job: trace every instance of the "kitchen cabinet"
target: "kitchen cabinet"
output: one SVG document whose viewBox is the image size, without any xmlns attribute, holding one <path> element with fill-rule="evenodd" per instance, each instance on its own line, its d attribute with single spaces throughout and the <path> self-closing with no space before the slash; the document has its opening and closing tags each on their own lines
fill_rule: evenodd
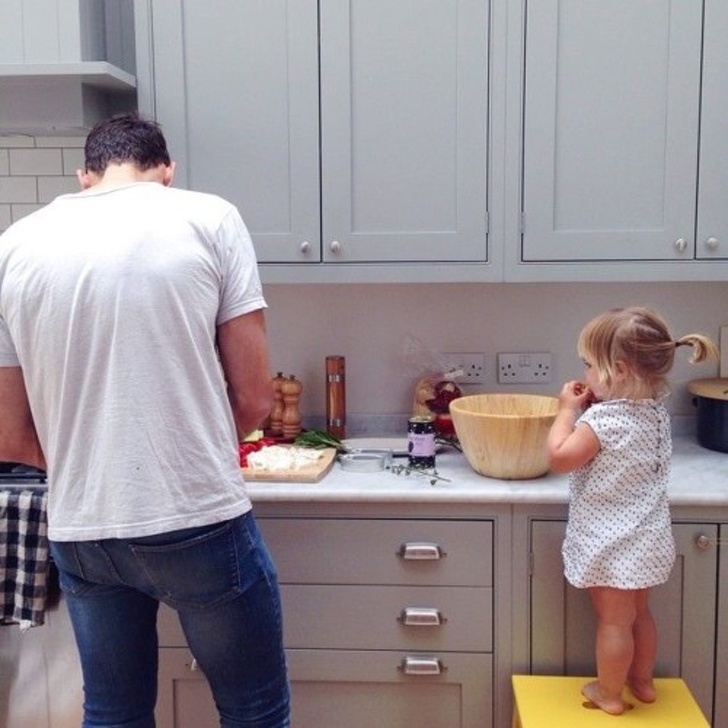
<svg viewBox="0 0 728 728">
<path fill-rule="evenodd" d="M 89 126 L 102 117 L 120 110 L 129 111 L 136 107 L 136 95 L 133 0 L 103 0 L 95 3 L 78 0 L 5 0 L 0 7 L 0 128 L 51 128 L 55 130 Z"/>
<path fill-rule="evenodd" d="M 726 88 L 728 12 L 719 0 L 664 0 L 648 3 L 586 3 L 575 0 L 526 2 L 523 110 L 522 193 L 518 250 L 511 249 L 506 278 L 529 280 L 724 279 L 728 268 L 728 221 L 721 198 L 727 182 L 728 143 L 722 131 L 722 117 L 728 97 Z"/>
<path fill-rule="evenodd" d="M 725 557 L 728 547 L 728 523 L 723 523 L 720 528 L 718 545 L 722 551 L 719 568 L 718 589 L 719 594 L 718 601 L 716 649 L 715 708 L 713 726 L 719 726 L 728 725 L 728 561 Z"/>
<path fill-rule="evenodd" d="M 253 237 L 266 280 L 336 280 L 344 268 L 355 266 L 361 278 L 381 281 L 392 275 L 411 280 L 418 266 L 446 263 L 473 264 L 486 268 L 489 263 L 487 189 L 489 6 L 487 0 L 268 0 L 216 0 L 201 4 L 176 0 L 137 1 L 137 13 L 147 10 L 139 25 L 151 35 L 149 89 L 140 98 L 161 123 L 178 164 L 178 184 L 223 195 L 239 207 Z M 308 278 L 305 268 L 322 270 Z"/>
<path fill-rule="evenodd" d="M 494 604 L 494 524 L 492 520 L 440 520 L 409 518 L 347 518 L 265 517 L 258 519 L 278 566 L 284 607 L 284 635 L 293 694 L 293 725 L 325 728 L 412 725 L 435 728 L 484 728 L 495 725 L 493 700 Z M 165 609 L 161 614 L 160 647 L 160 692 L 157 713 L 159 725 L 190 728 L 215 723 L 215 709 L 201 673 L 196 670 L 173 612 Z"/>
<path fill-rule="evenodd" d="M 706 523 L 674 523 L 678 556 L 670 581 L 654 589 L 651 604 L 659 632 L 658 676 L 682 676 L 707 716 L 711 716 L 714 688 L 713 677 L 715 665 L 714 644 L 715 640 L 718 554 L 717 545 L 718 525 Z M 528 628 L 529 645 L 527 671 L 534 674 L 595 675 L 594 645 L 596 622 L 587 591 L 573 588 L 564 580 L 561 547 L 565 530 L 565 521 L 533 518 L 528 523 L 529 535 L 530 588 L 528 598 L 530 617 Z"/>
</svg>

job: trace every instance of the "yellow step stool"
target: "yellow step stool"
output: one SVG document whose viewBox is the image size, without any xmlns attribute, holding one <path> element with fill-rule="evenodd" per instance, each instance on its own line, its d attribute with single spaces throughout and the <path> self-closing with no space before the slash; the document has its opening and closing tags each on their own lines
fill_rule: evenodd
<svg viewBox="0 0 728 728">
<path fill-rule="evenodd" d="M 512 728 L 711 728 L 684 681 L 678 678 L 656 678 L 657 701 L 651 704 L 641 703 L 626 690 L 624 699 L 634 707 L 615 717 L 592 706 L 586 707 L 587 702 L 581 693 L 581 687 L 595 678 L 578 677 L 512 675 L 515 702 Z"/>
</svg>

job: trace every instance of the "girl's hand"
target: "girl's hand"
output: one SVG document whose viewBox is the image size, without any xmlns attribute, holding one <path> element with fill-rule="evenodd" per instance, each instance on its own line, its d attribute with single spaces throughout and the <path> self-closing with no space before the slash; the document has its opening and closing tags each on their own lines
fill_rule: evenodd
<svg viewBox="0 0 728 728">
<path fill-rule="evenodd" d="M 561 408 L 580 412 L 588 408 L 594 401 L 593 394 L 587 385 L 577 380 L 573 380 L 564 384 L 558 398 L 559 402 Z"/>
</svg>

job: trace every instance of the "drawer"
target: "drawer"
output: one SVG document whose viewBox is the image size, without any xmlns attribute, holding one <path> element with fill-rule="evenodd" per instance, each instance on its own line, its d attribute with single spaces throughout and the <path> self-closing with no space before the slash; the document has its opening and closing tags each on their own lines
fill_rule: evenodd
<svg viewBox="0 0 728 728">
<path fill-rule="evenodd" d="M 430 587 L 396 586 L 375 587 L 355 585 L 316 586 L 312 585 L 282 585 L 284 613 L 284 641 L 287 648 L 434 651 L 473 652 L 492 652 L 493 595 L 491 588 L 473 587 L 434 588 Z"/>
<path fill-rule="evenodd" d="M 493 560 L 493 525 L 491 521 L 457 521 L 423 520 L 270 518 L 259 518 L 258 522 L 276 562 L 281 583 L 314 584 L 407 584 L 447 586 L 492 586 Z"/>
<path fill-rule="evenodd" d="M 330 728 L 370 728 L 374 726 L 416 726 L 420 728 L 493 728 L 493 664 L 491 655 L 444 653 L 433 655 L 410 655 L 406 653 L 369 651 L 288 650 L 287 655 L 292 692 L 292 726 Z M 203 673 L 193 668 L 193 662 L 188 649 L 164 649 L 160 651 L 159 676 L 159 697 L 156 710 L 157 725 L 183 728 L 218 725 L 219 718 Z"/>
<path fill-rule="evenodd" d="M 492 651 L 493 593 L 491 588 L 473 587 L 434 588 L 430 587 L 337 585 L 324 586 L 283 584 L 281 588 L 284 612 L 284 641 L 287 648 L 413 650 L 419 651 L 440 650 L 471 652 L 488 652 Z M 158 622 L 160 647 L 184 647 L 186 643 L 176 612 L 165 605 L 160 605 Z M 438 624 L 432 615 L 439 615 L 442 623 Z"/>
</svg>

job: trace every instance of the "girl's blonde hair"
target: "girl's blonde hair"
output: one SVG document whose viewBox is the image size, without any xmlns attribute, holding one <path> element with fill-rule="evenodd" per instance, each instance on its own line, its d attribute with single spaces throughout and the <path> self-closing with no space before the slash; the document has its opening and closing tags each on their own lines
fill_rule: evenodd
<svg viewBox="0 0 728 728">
<path fill-rule="evenodd" d="M 700 362 L 709 358 L 717 358 L 717 346 L 710 338 L 702 334 L 688 334 L 674 341 L 665 321 L 659 313 L 646 307 L 629 307 L 609 310 L 590 321 L 581 332 L 578 343 L 578 354 L 596 370 L 598 379 L 611 392 L 615 386 L 618 360 L 623 362 L 630 371 L 633 381 L 619 396 L 657 397 L 667 393 L 666 377 L 673 365 L 676 347 L 689 346 L 694 350 L 689 362 Z"/>
</svg>

